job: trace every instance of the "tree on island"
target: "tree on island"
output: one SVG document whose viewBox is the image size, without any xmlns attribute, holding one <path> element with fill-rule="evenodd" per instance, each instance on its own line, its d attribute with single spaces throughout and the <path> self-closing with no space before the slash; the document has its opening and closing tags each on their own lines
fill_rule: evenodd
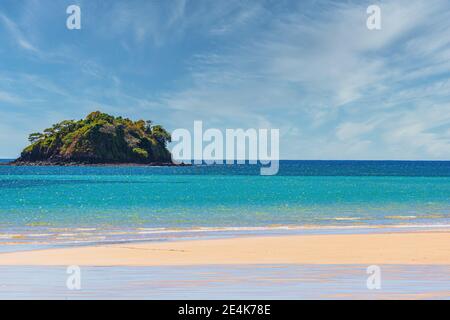
<svg viewBox="0 0 450 320">
<path fill-rule="evenodd" d="M 15 162 L 16 164 L 27 163 L 38 163 L 61 164 L 78 163 L 82 164 L 137 163 L 145 164 L 158 163 L 171 163 L 171 155 L 166 145 L 172 140 L 170 135 L 161 125 L 153 125 L 152 121 L 139 120 L 135 122 L 127 118 L 116 117 L 97 111 L 90 113 L 84 120 L 66 120 L 56 124 L 44 130 L 43 133 L 37 132 L 29 135 L 30 145 L 24 149 L 20 156 Z"/>
</svg>

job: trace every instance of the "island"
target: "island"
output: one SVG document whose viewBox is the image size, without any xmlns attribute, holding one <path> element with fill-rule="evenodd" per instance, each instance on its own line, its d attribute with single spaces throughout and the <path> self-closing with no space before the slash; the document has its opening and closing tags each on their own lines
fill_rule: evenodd
<svg viewBox="0 0 450 320">
<path fill-rule="evenodd" d="M 153 125 L 152 121 L 137 120 L 133 121 L 127 118 L 115 117 L 99 111 L 95 111 L 89 114 L 84 120 L 66 120 L 56 124 L 42 132 L 33 133 L 29 135 L 30 145 L 23 150 L 20 157 L 10 164 L 15 165 L 106 165 L 110 164 L 119 165 L 173 165 L 167 145 L 171 140 L 170 134 L 160 125 Z"/>
</svg>

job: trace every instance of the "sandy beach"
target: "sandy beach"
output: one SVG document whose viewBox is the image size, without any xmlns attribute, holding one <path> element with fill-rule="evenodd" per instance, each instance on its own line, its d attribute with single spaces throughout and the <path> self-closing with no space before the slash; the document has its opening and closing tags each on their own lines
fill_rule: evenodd
<svg viewBox="0 0 450 320">
<path fill-rule="evenodd" d="M 392 264 L 415 265 L 450 265 L 450 231 L 413 232 L 374 234 L 324 235 L 269 236 L 222 239 L 122 244 L 29 251 L 0 254 L 0 265 L 45 266 L 65 266 L 69 265 L 92 266 L 148 266 L 211 265 L 288 264 Z"/>
</svg>

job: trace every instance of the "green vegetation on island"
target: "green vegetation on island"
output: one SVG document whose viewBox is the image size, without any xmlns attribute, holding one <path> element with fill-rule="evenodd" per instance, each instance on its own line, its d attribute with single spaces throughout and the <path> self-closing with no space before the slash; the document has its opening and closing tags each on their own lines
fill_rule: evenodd
<svg viewBox="0 0 450 320">
<path fill-rule="evenodd" d="M 71 120 L 66 120 L 54 125 L 40 133 L 33 133 L 29 135 L 30 145 L 23 150 L 20 157 L 16 160 L 14 164 L 128 164 L 171 164 L 171 156 L 166 144 L 171 141 L 171 136 L 163 127 L 144 120 L 134 121 L 126 118 L 116 117 L 97 111 L 88 115 L 85 119 L 77 121 Z"/>
</svg>

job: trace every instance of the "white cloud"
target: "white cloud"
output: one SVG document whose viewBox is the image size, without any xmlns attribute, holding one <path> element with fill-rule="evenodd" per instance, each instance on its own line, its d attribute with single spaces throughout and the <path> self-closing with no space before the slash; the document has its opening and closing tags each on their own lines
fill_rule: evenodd
<svg viewBox="0 0 450 320">
<path fill-rule="evenodd" d="M 37 53 L 40 51 L 34 46 L 33 46 L 25 36 L 18 26 L 10 19 L 4 14 L 0 12 L 0 20 L 3 24 L 8 30 L 13 38 L 16 42 L 21 48 L 32 52 Z"/>
<path fill-rule="evenodd" d="M 363 123 L 355 122 L 357 123 L 351 122 L 346 122 L 341 124 L 340 124 L 337 129 L 336 135 L 340 140 L 347 141 L 352 139 L 356 137 L 359 137 L 370 132 L 374 129 L 375 125 L 375 123 Z"/>
<path fill-rule="evenodd" d="M 14 104 L 18 104 L 22 102 L 22 99 L 13 94 L 3 91 L 0 91 L 0 102 L 4 102 Z"/>
</svg>

